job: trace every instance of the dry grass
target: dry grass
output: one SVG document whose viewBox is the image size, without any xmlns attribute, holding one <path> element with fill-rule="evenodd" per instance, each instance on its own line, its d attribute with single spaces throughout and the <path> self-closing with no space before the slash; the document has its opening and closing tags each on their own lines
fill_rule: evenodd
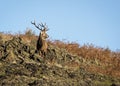
<svg viewBox="0 0 120 86">
<path fill-rule="evenodd" d="M 25 33 L 23 34 L 19 34 L 19 36 L 22 40 L 23 42 L 27 44 L 32 46 L 36 46 L 37 35 L 36 37 L 35 34 L 31 29 L 26 29 Z"/>
<path fill-rule="evenodd" d="M 51 44 L 52 44 L 59 47 L 60 48 L 64 48 L 69 52 L 75 55 L 77 55 L 87 60 L 88 61 L 93 60 L 93 61 L 97 60 L 99 62 L 100 66 L 92 64 L 86 66 L 84 65 L 86 69 L 87 70 L 91 72 L 102 73 L 102 74 L 111 75 L 114 77 L 120 77 L 120 53 L 116 52 L 112 52 L 109 48 L 104 48 L 96 47 L 93 45 L 91 44 L 90 46 L 89 44 L 87 45 L 80 46 L 79 44 L 74 42 L 75 43 L 68 43 L 70 42 L 66 43 L 62 41 L 56 40 L 54 41 L 52 41 Z M 50 44 L 50 41 L 49 42 Z"/>
<path fill-rule="evenodd" d="M 95 47 L 95 46 L 91 44 L 89 46 L 89 44 L 81 46 L 77 43 L 73 42 L 72 43 L 68 42 L 68 43 L 62 41 L 56 40 L 54 41 L 48 40 L 48 44 L 56 46 L 60 48 L 64 48 L 65 49 L 69 52 L 75 55 L 79 55 L 78 56 L 83 58 L 87 60 L 91 60 L 95 61 L 96 60 L 98 61 L 100 65 L 96 65 L 92 64 L 85 66 L 86 69 L 91 72 L 102 73 L 102 74 L 111 75 L 115 77 L 120 77 L 120 53 L 116 52 L 112 52 L 110 49 L 106 48 Z M 37 36 L 35 36 L 35 34 L 30 30 L 29 30 L 23 34 L 19 34 L 19 35 L 22 39 L 25 42 L 29 44 L 31 44 L 35 46 L 36 44 Z M 6 34 L 0 33 L 0 38 L 1 36 L 4 40 L 5 41 L 12 38 L 14 36 L 10 34 Z"/>
<path fill-rule="evenodd" d="M 13 37 L 14 36 L 9 33 L 6 33 L 0 32 L 0 40 L 1 38 L 3 42 L 8 41 L 6 40 L 11 40 Z"/>
</svg>

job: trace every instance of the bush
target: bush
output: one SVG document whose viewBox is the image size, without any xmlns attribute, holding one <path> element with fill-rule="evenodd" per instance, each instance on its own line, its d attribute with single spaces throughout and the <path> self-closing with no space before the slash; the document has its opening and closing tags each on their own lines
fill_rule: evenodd
<svg viewBox="0 0 120 86">
<path fill-rule="evenodd" d="M 35 32 L 31 30 L 33 29 L 31 29 L 27 28 L 25 32 L 26 37 L 27 36 L 31 36 L 35 35 Z"/>
</svg>

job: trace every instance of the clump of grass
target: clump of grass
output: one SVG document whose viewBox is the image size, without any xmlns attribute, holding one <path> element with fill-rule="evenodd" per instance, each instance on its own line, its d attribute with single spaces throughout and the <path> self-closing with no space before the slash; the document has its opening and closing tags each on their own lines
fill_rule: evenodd
<svg viewBox="0 0 120 86">
<path fill-rule="evenodd" d="M 33 31 L 31 30 L 33 29 L 27 28 L 25 32 L 26 37 L 27 36 L 31 36 L 35 35 L 35 32 Z"/>
<path fill-rule="evenodd" d="M 35 46 L 36 44 L 37 36 L 36 36 L 34 31 L 32 31 L 32 29 L 27 28 L 23 34 L 19 34 L 20 38 L 21 37 L 23 41 L 24 42 L 30 45 Z"/>
<path fill-rule="evenodd" d="M 0 32 L 0 39 L 4 42 L 8 40 L 11 40 L 13 36 L 10 32 L 6 33 L 2 32 Z"/>
</svg>

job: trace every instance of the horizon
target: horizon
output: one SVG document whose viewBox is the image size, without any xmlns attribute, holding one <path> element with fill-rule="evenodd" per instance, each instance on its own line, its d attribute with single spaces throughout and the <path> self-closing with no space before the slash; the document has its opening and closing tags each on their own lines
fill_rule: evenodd
<svg viewBox="0 0 120 86">
<path fill-rule="evenodd" d="M 9 32 L 14 33 L 23 32 L 28 28 L 32 29 L 36 33 L 34 34 L 39 35 L 39 30 L 36 29 L 30 22 L 36 20 L 36 23 L 46 23 L 47 24 L 49 29 L 48 33 L 50 37 L 50 39 L 57 40 L 63 40 L 72 42 L 76 42 L 81 45 L 87 44 L 91 44 L 104 48 L 108 48 L 113 51 L 115 51 L 120 50 L 120 42 L 119 38 L 120 34 L 120 10 L 119 12 L 120 6 L 120 1 L 118 0 L 112 1 L 114 0 L 90 0 L 92 1 L 87 0 L 81 1 L 83 0 L 70 0 L 72 1 L 65 0 L 57 1 L 53 0 L 51 1 L 43 0 L 45 1 L 37 0 L 26 1 L 20 0 L 22 1 L 10 0 L 12 1 L 1 0 L 0 7 L 1 12 L 0 17 L 0 32 Z"/>
</svg>

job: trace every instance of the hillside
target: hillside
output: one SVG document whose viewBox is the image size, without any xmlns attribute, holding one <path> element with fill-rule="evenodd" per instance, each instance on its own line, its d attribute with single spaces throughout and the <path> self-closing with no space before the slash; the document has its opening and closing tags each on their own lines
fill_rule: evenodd
<svg viewBox="0 0 120 86">
<path fill-rule="evenodd" d="M 19 34 L 15 35 L 10 34 L 0 33 L 0 86 L 120 86 L 120 53 L 116 52 L 112 52 L 111 50 L 98 47 L 96 47 L 93 45 L 88 45 L 80 46 L 79 44 L 75 43 L 68 43 L 57 40 L 55 41 L 48 40 L 48 52 L 45 58 L 41 57 L 38 53 L 35 53 L 37 36 L 29 30 L 23 34 Z"/>
</svg>

